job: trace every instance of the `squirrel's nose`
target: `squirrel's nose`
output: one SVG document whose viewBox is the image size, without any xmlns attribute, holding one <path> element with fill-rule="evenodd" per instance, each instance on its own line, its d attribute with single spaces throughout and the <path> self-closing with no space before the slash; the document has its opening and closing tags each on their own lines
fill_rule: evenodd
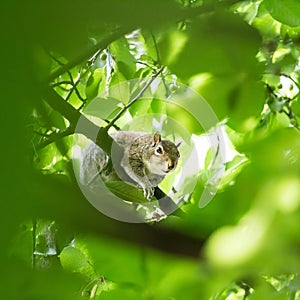
<svg viewBox="0 0 300 300">
<path fill-rule="evenodd" d="M 172 170 L 174 168 L 174 164 L 170 162 L 169 162 L 168 166 L 168 170 Z"/>
</svg>

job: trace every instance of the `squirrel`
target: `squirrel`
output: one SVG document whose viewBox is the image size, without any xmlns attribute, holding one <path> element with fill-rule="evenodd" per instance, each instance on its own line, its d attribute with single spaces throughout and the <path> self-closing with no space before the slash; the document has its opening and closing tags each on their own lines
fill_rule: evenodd
<svg viewBox="0 0 300 300">
<path fill-rule="evenodd" d="M 112 163 L 114 167 L 113 171 L 109 175 L 103 173 L 109 162 L 109 158 L 100 147 L 93 142 L 84 150 L 81 162 L 81 169 L 80 173 L 81 181 L 84 185 L 89 185 L 98 174 L 101 174 L 104 181 L 116 177 L 132 183 L 143 189 L 144 197 L 149 200 L 153 197 L 155 188 L 165 177 L 165 176 L 176 168 L 180 155 L 178 150 L 179 144 L 177 145 L 170 141 L 161 139 L 160 133 L 150 134 L 144 132 L 124 131 L 119 131 L 114 133 L 110 134 L 114 142 L 112 148 Z"/>
</svg>

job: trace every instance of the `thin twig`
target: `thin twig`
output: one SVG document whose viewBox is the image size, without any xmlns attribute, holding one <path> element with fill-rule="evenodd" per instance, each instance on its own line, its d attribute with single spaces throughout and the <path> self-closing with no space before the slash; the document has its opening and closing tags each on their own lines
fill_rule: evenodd
<svg viewBox="0 0 300 300">
<path fill-rule="evenodd" d="M 284 73 L 280 73 L 280 77 L 281 76 L 285 77 L 289 79 L 296 85 L 299 90 L 300 90 L 300 86 L 299 86 L 298 82 L 295 81 L 291 76 Z"/>
<path fill-rule="evenodd" d="M 83 103 L 77 108 L 78 111 L 82 111 L 80 110 L 85 106 L 86 102 L 86 100 L 81 102 Z"/>
<path fill-rule="evenodd" d="M 80 69 L 79 75 L 76 81 L 74 81 L 72 75 L 70 71 L 66 72 L 68 73 L 73 86 L 73 89 L 71 89 L 65 99 L 67 101 L 69 100 L 71 96 L 74 90 L 77 96 L 83 103 L 83 105 L 84 105 L 87 99 L 83 98 L 80 93 L 78 89 L 77 90 L 77 85 L 78 85 L 81 79 L 86 73 L 86 72 L 82 75 Z"/>
<path fill-rule="evenodd" d="M 153 66 L 152 66 L 145 62 L 139 60 L 135 61 L 139 64 L 145 65 L 146 66 L 152 69 L 153 69 Z"/>
<path fill-rule="evenodd" d="M 49 134 L 40 132 L 36 130 L 33 130 L 33 134 L 34 133 L 44 138 L 50 137 L 49 136 Z"/>
<path fill-rule="evenodd" d="M 162 65 L 160 54 L 158 47 L 158 46 L 155 36 L 151 30 L 151 36 L 154 43 L 155 49 L 156 51 L 157 61 L 159 65 Z M 167 99 L 170 94 L 170 90 L 167 84 L 166 83 L 164 75 L 162 73 L 162 81 L 164 85 L 166 91 L 166 95 Z"/>
<path fill-rule="evenodd" d="M 75 91 L 76 94 L 79 99 L 84 103 L 86 100 L 86 99 L 82 97 L 77 88 L 77 86 L 80 81 L 80 76 L 76 82 L 74 82 L 73 89 L 71 89 L 65 100 L 68 101 L 70 97 L 71 96 L 73 91 Z"/>
<path fill-rule="evenodd" d="M 125 28 L 122 26 L 100 41 L 93 46 L 85 52 L 78 56 L 78 57 L 62 66 L 50 74 L 51 75 L 42 82 L 47 83 L 54 81 L 53 80 L 79 64 L 88 60 L 92 57 L 99 51 L 106 49 L 109 44 L 118 39 L 131 32 L 137 28 L 133 26 Z M 176 15 L 176 20 L 174 17 L 174 21 L 178 21 L 193 18 L 205 13 L 215 11 L 215 5 L 211 4 L 206 4 L 199 7 L 183 9 L 180 13 L 180 16 Z M 230 6 L 230 2 L 224 1 L 225 2 L 223 5 Z"/>
<path fill-rule="evenodd" d="M 160 55 L 157 42 L 155 37 L 152 31 L 151 32 L 151 36 L 154 43 L 156 53 L 157 59 L 157 61 L 160 65 L 161 63 Z"/>
<path fill-rule="evenodd" d="M 128 108 L 132 105 L 140 98 L 141 98 L 144 93 L 151 84 L 158 76 L 163 71 L 164 67 L 161 67 L 157 73 L 155 73 L 140 91 L 135 97 L 124 106 L 110 122 L 106 127 L 105 127 L 108 132 L 108 129 L 112 127 L 117 120 L 121 117 Z"/>
<path fill-rule="evenodd" d="M 46 140 L 45 140 L 37 145 L 36 148 L 37 149 L 41 149 L 52 143 L 57 141 L 61 139 L 74 133 L 74 128 L 71 126 L 66 129 L 62 131 L 58 132 L 54 132 L 54 133 L 48 135 Z"/>
<path fill-rule="evenodd" d="M 122 130 L 121 129 L 120 127 L 114 124 L 113 127 L 118 131 Z M 110 123 L 110 121 L 106 119 L 102 120 L 108 124 Z"/>
<path fill-rule="evenodd" d="M 51 85 L 52 88 L 65 84 L 72 85 L 72 82 L 70 81 L 65 80 L 65 81 L 56 82 L 52 84 Z"/>
<path fill-rule="evenodd" d="M 292 126 L 295 128 L 299 131 L 300 131 L 300 128 L 296 118 L 292 110 L 290 109 L 292 108 L 288 108 L 288 112 L 283 109 L 282 111 L 290 120 L 290 124 L 292 124 L 291 121 L 292 120 L 293 120 L 297 123 L 293 125 Z"/>
<path fill-rule="evenodd" d="M 77 88 L 77 86 L 80 81 L 80 75 L 79 77 L 76 81 L 76 82 L 74 81 L 73 76 L 70 70 L 68 70 L 66 71 L 69 76 L 70 80 L 70 85 L 71 83 L 72 87 L 69 91 L 68 89 L 69 92 L 65 99 L 67 102 L 71 96 L 73 91 L 75 91 L 76 94 L 79 99 L 83 102 L 87 101 L 80 95 L 80 94 Z M 56 57 L 50 53 L 49 54 L 53 60 L 57 62 L 59 65 L 63 66 L 64 64 Z M 53 88 L 53 85 L 52 86 Z"/>
</svg>

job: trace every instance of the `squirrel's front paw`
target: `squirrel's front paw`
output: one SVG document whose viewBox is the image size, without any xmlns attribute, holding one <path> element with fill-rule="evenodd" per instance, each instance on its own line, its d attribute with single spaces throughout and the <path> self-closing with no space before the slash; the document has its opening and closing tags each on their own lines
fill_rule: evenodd
<svg viewBox="0 0 300 300">
<path fill-rule="evenodd" d="M 144 196 L 146 199 L 150 201 L 152 198 L 154 194 L 155 189 L 154 187 L 150 187 L 148 188 L 143 188 Z"/>
</svg>

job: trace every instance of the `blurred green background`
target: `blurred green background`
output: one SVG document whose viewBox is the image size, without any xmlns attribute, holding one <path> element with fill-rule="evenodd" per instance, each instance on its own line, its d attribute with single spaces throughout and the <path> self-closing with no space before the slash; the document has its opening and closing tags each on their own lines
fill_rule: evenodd
<svg viewBox="0 0 300 300">
<path fill-rule="evenodd" d="M 299 262 L 300 185 L 299 78 L 300 4 L 297 0 L 229 1 L 204 0 L 122 1 L 95 0 L 83 1 L 28 1 L 2 1 L 0 13 L 1 37 L 1 168 L 1 267 L 0 294 L 2 299 L 203 299 L 219 300 L 256 299 L 300 299 Z M 84 113 L 99 126 L 105 126 L 141 87 L 125 82 L 135 79 L 146 81 L 163 66 L 160 84 L 156 89 L 146 91 L 143 99 L 130 107 L 115 125 L 123 127 L 130 122 L 132 130 L 144 129 L 151 130 L 151 125 L 166 120 L 168 124 L 162 127 L 163 135 L 171 139 L 174 133 L 184 141 L 181 164 L 188 160 L 195 146 L 201 153 L 198 171 L 179 185 L 181 214 L 175 213 L 158 222 L 143 224 L 127 224 L 109 218 L 97 211 L 83 196 L 75 179 L 72 166 L 73 134 L 78 114 Z M 204 97 L 220 121 L 211 131 L 221 127 L 231 154 L 224 163 L 219 161 L 217 148 L 202 145 L 206 133 L 191 113 L 163 102 L 180 90 L 181 82 Z M 207 206 L 199 209 L 198 200 L 208 184 L 214 191 L 219 187 L 218 193 Z M 160 187 L 168 192 L 177 173 Z M 99 101 L 95 107 L 88 106 L 96 97 Z M 55 92 L 53 97 L 44 90 L 50 87 Z M 74 140 L 81 146 L 85 143 L 80 137 Z M 123 88 L 113 89 L 116 84 Z M 220 168 L 223 176 L 218 178 Z"/>
</svg>

